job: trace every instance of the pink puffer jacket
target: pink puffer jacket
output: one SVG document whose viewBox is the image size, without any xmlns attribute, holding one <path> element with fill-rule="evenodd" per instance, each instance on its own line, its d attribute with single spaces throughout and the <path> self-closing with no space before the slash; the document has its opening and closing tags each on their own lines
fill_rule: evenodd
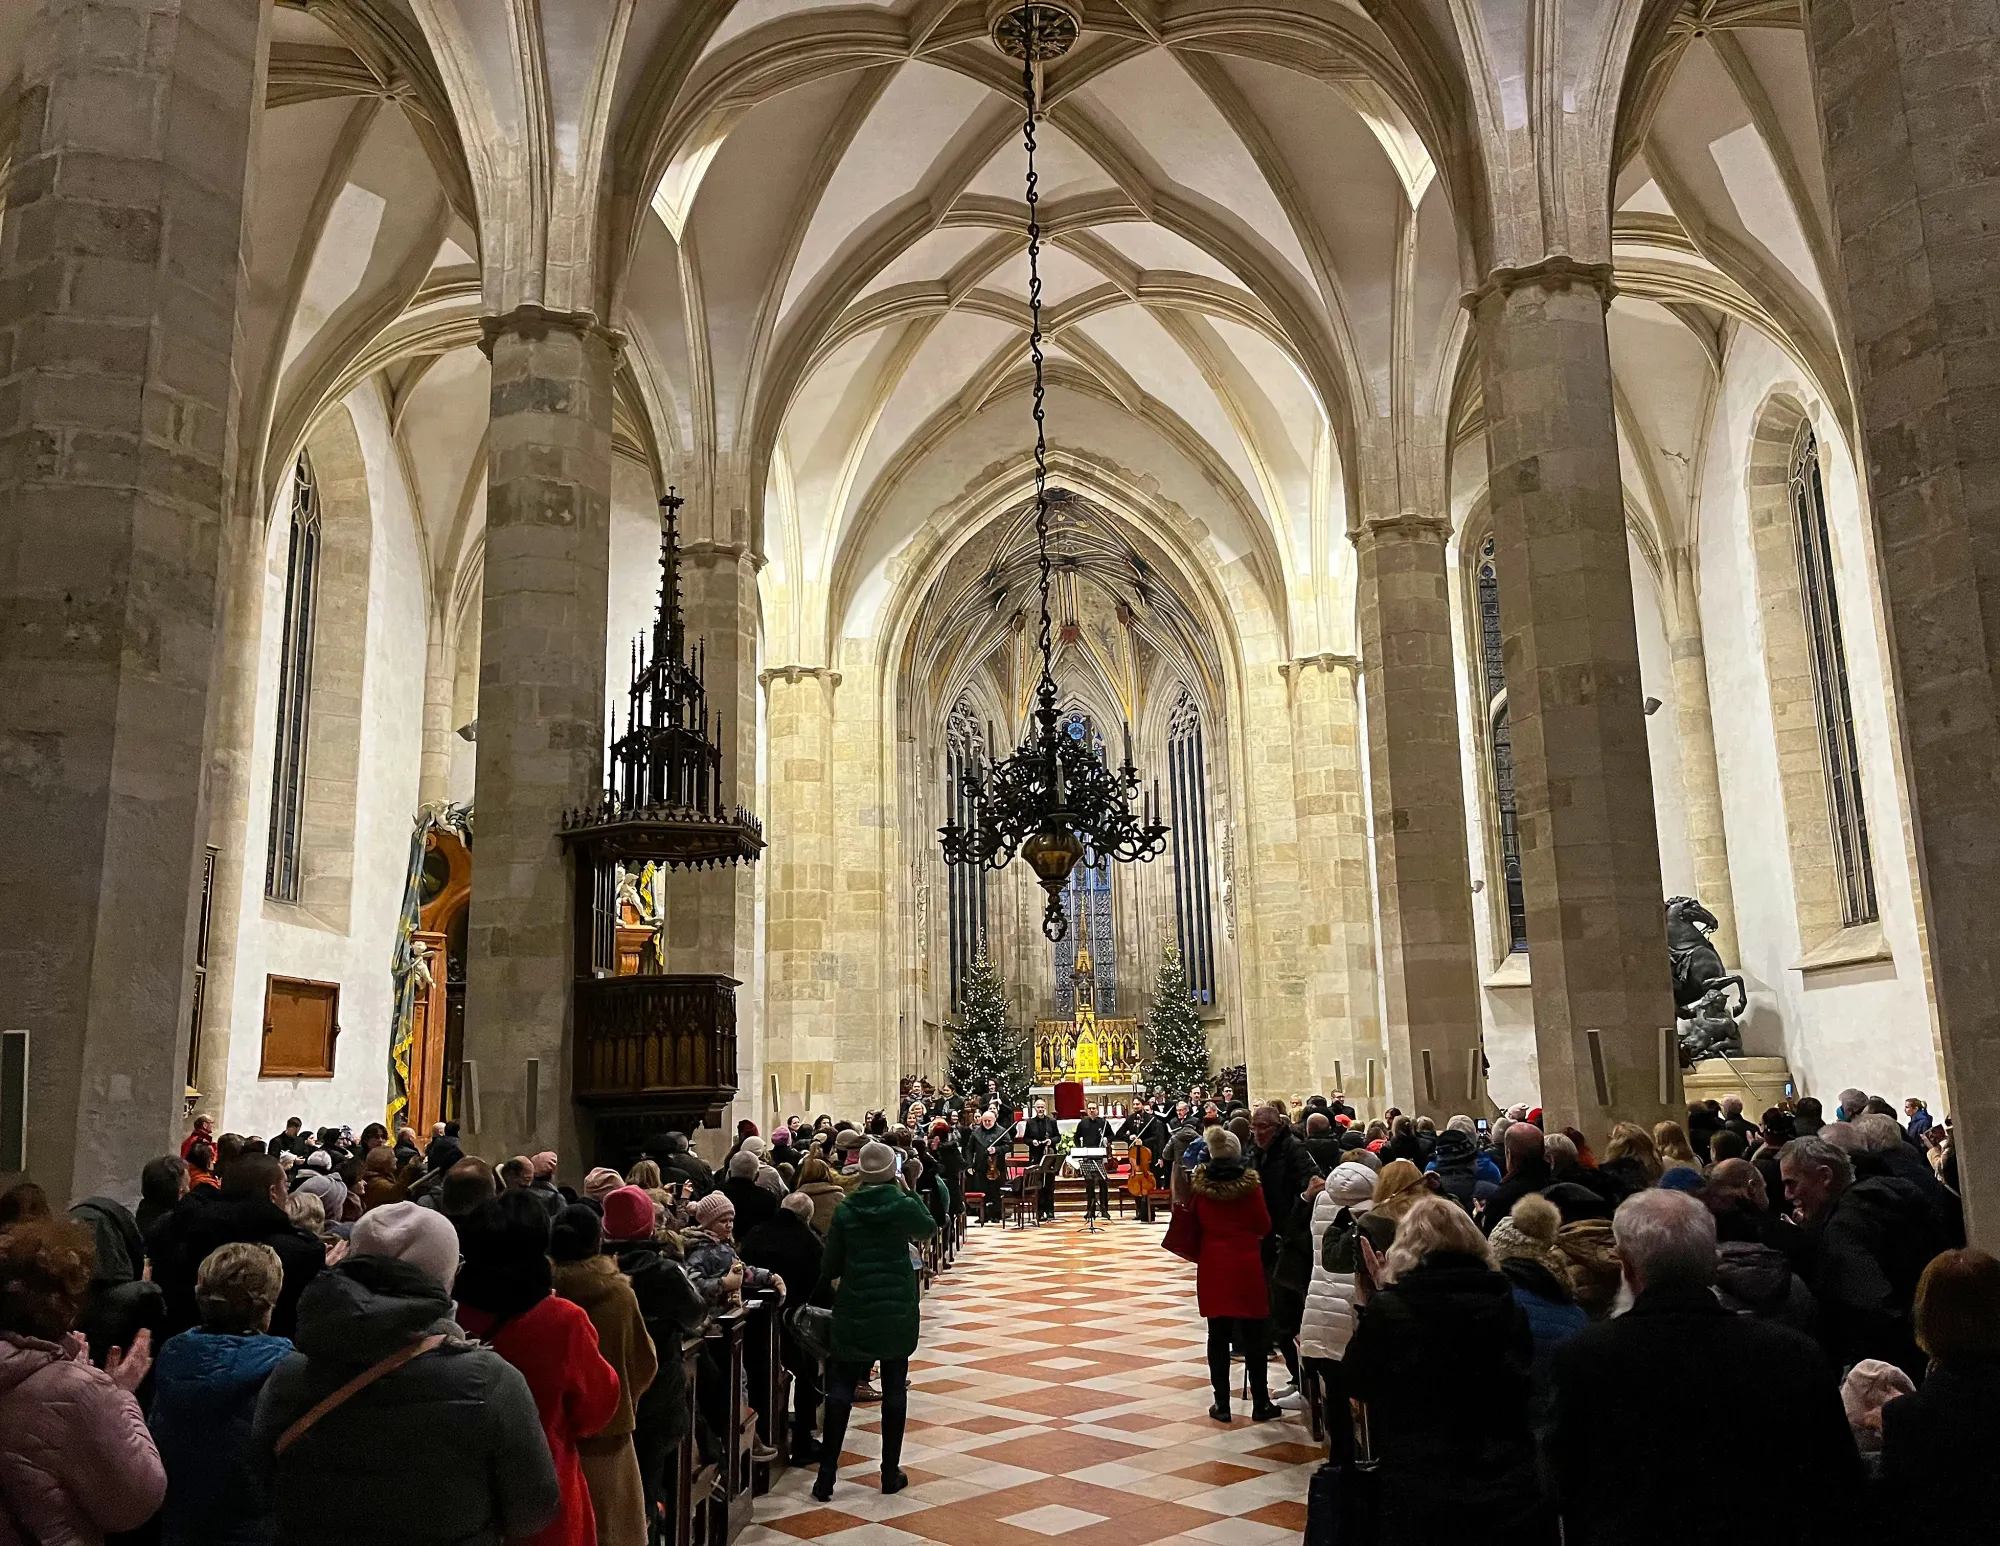
<svg viewBox="0 0 2000 1546">
<path fill-rule="evenodd" d="M 165 1495 L 165 1473 L 137 1401 L 89 1362 L 83 1339 L 75 1333 L 59 1344 L 10 1333 L 0 1333 L 0 1546 L 101 1546 L 105 1533 L 137 1529 L 158 1509 Z"/>
</svg>

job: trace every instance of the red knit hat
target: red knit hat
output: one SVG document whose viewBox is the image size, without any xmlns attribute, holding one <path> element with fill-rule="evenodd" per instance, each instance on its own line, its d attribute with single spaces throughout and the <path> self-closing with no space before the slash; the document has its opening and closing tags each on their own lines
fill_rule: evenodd
<svg viewBox="0 0 2000 1546">
<path fill-rule="evenodd" d="M 620 1241 L 650 1238 L 654 1230 L 655 1206 L 651 1197 L 639 1187 L 627 1185 L 612 1191 L 603 1198 L 603 1235 L 606 1240 Z"/>
</svg>

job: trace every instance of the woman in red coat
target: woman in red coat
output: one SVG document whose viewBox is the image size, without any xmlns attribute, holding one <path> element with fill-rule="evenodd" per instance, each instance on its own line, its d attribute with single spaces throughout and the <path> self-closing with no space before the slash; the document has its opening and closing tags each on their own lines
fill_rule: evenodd
<svg viewBox="0 0 2000 1546">
<path fill-rule="evenodd" d="M 1210 1157 L 1192 1172 L 1192 1204 L 1200 1229 L 1196 1280 L 1199 1313 L 1208 1321 L 1207 1354 L 1215 1400 L 1208 1414 L 1219 1423 L 1230 1421 L 1230 1368 L 1232 1340 L 1244 1356 L 1253 1402 L 1252 1419 L 1266 1422 L 1282 1415 L 1267 1393 L 1269 1303 L 1259 1244 L 1272 1227 L 1257 1171 L 1245 1165 L 1240 1140 L 1226 1128 L 1212 1127 L 1204 1134 Z"/>
<path fill-rule="evenodd" d="M 535 1400 L 554 1464 L 562 1501 L 556 1520 L 530 1539 L 530 1546 L 596 1546 L 597 1528 L 577 1441 L 599 1433 L 619 1409 L 619 1380 L 614 1368 L 601 1355 L 593 1322 L 579 1305 L 553 1295 L 549 1256 L 550 1218 L 535 1192 L 515 1188 L 481 1205 L 464 1230 L 464 1259 L 454 1287 L 460 1325 L 470 1335 L 484 1341 L 524 1375 Z"/>
</svg>

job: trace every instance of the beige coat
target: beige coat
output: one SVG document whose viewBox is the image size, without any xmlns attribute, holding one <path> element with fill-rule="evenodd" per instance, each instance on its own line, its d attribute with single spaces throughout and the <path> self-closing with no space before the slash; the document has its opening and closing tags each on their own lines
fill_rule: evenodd
<svg viewBox="0 0 2000 1546">
<path fill-rule="evenodd" d="M 658 1373 L 657 1355 L 630 1283 L 610 1256 L 599 1255 L 580 1262 L 555 1264 L 553 1277 L 556 1293 L 584 1308 L 597 1332 L 600 1353 L 619 1375 L 618 1409 L 596 1436 L 578 1441 L 578 1451 L 596 1519 L 599 1546 L 645 1546 L 648 1537 L 643 1483 L 631 1437 L 635 1424 L 635 1405 Z"/>
</svg>

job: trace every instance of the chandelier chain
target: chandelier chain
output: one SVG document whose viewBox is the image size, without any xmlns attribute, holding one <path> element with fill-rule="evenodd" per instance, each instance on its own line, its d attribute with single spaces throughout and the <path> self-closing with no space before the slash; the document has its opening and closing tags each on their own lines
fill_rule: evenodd
<svg viewBox="0 0 2000 1546">
<path fill-rule="evenodd" d="M 1045 428 L 1045 370 L 1041 326 L 1042 285 L 1039 273 L 1040 231 L 1038 220 L 1038 173 L 1035 165 L 1037 90 L 1033 49 L 1028 49 L 1023 60 L 1024 142 L 1026 153 L 1025 201 L 1027 213 L 1028 301 L 1031 319 L 1029 346 L 1033 377 L 1033 415 L 1036 427 L 1034 451 L 1039 590 L 1038 646 L 1041 659 L 1041 677 L 1037 694 L 1051 705 L 1055 694 L 1052 666 L 1053 639 L 1050 606 L 1051 571 L 1047 487 L 1047 448 Z M 1035 19 L 1032 5 L 1023 8 L 1024 34 L 1033 35 Z"/>
</svg>

